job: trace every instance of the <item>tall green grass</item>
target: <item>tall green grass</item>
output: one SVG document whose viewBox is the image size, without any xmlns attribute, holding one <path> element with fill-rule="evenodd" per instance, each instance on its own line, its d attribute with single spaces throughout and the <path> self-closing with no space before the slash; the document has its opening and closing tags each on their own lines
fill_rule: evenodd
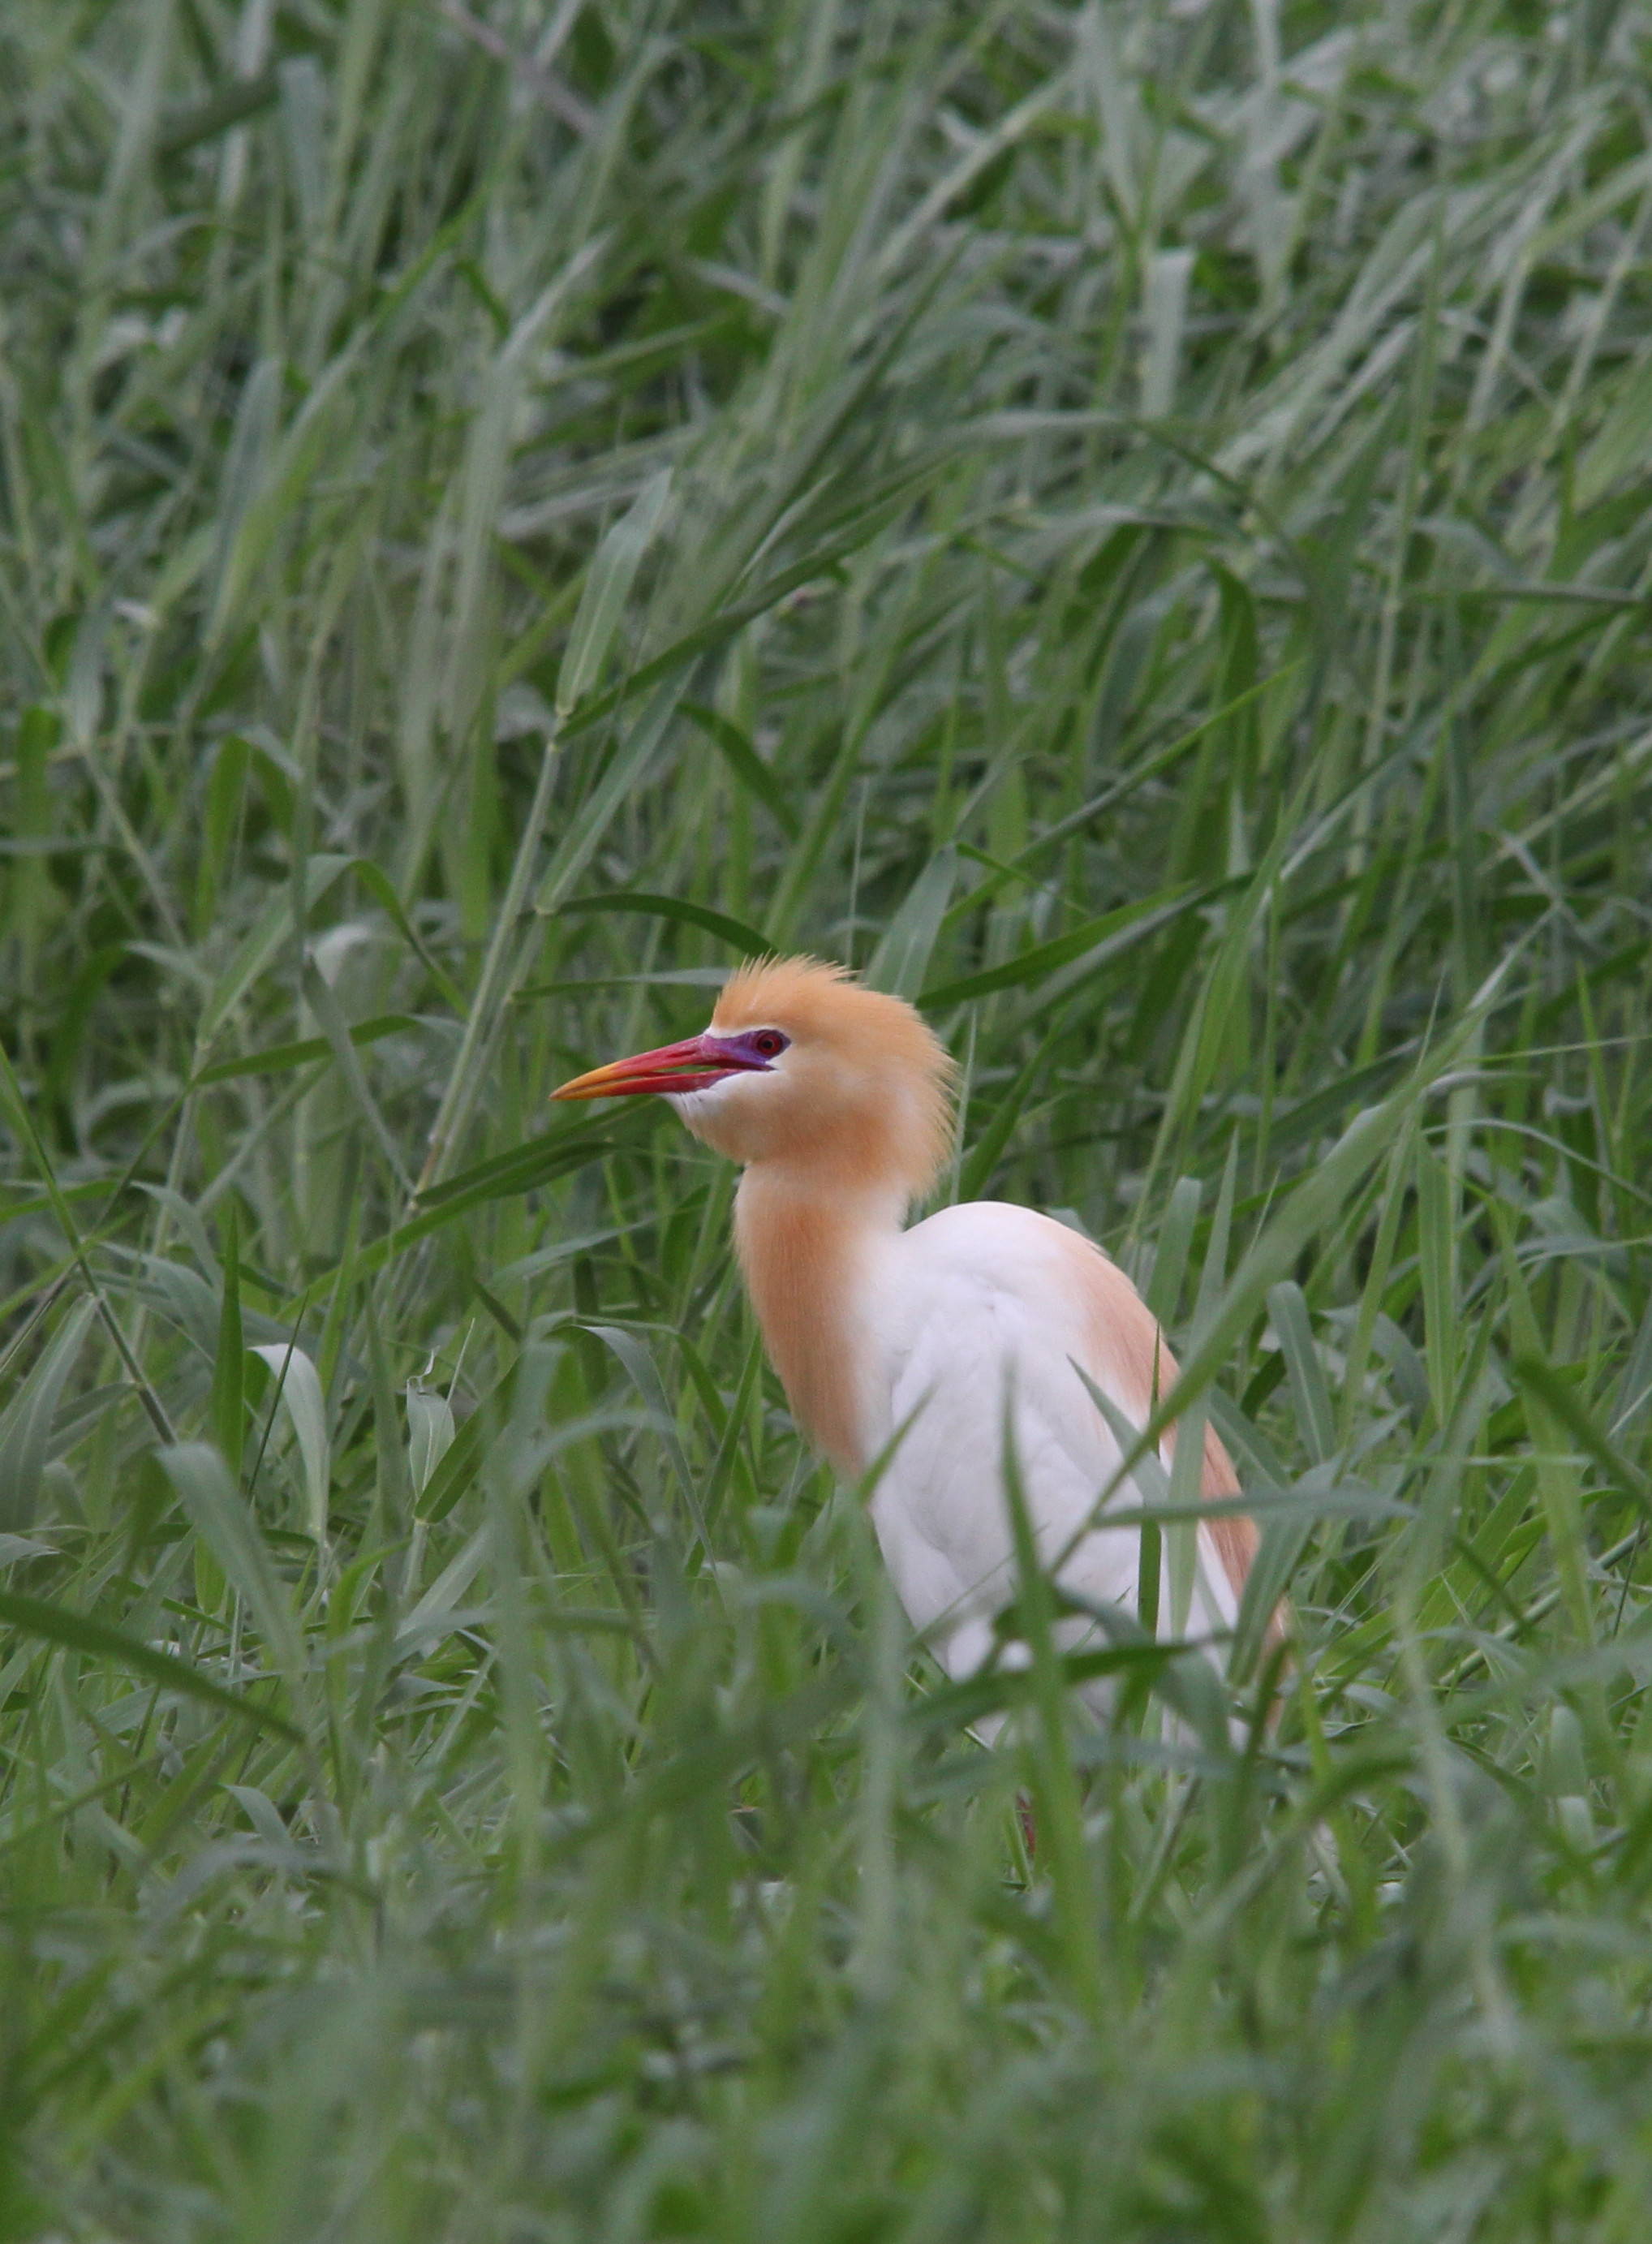
<svg viewBox="0 0 1652 2244">
<path fill-rule="evenodd" d="M 0 2237 L 79 2240 L 563 2239 L 1639 2240 L 1652 2187 L 1652 1871 L 1649 934 L 1652 143 L 1642 8 L 1402 0 L 1352 7 L 698 0 L 14 0 L 0 17 L 0 1099 L 7 1136 L 0 1210 Z M 844 956 L 924 1004 L 966 1071 L 956 1190 L 1069 1211 L 1147 1286 L 1237 1457 L 1264 1531 L 1231 1729 L 1184 1659 L 1143 1653 L 1105 1728 L 1052 1700 L 994 1754 L 902 1628 L 853 1492 L 835 1491 L 792 1433 L 729 1265 L 729 1178 L 652 1105 L 549 1118 L 561 1076 L 698 1025 L 721 973 L 760 943 Z M 1298 1620 L 1289 1671 L 1259 1656 L 1259 1619 L 1287 1590 Z M 1025 1789 L 1051 1839 L 1028 1862 L 1015 1807 Z"/>
</svg>

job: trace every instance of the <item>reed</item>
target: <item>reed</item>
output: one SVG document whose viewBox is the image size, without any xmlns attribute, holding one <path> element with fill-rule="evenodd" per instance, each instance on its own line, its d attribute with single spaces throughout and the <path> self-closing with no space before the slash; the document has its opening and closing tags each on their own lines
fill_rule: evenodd
<svg viewBox="0 0 1652 2244">
<path fill-rule="evenodd" d="M 1639 2239 L 1649 2199 L 1652 1292 L 1649 1286 L 1649 158 L 1642 10 L 1493 1 L 962 6 L 958 0 L 11 1 L 0 23 L 0 2239 L 857 2241 Z M 700 1027 L 725 970 L 767 943 L 844 959 L 921 1004 L 963 1071 L 957 1189 L 1067 1209 L 1137 1275 L 1204 1393 L 1264 1533 L 1232 1732 L 1173 1651 L 1136 1660 L 1111 1727 L 1063 1716 L 1048 1656 L 1022 1745 L 988 1753 L 891 1605 L 857 1498 L 814 1466 L 785 1415 L 728 1260 L 727 1176 L 663 1114 L 546 1107 L 563 1076 Z M 1023 1788 L 1058 1803 L 1062 1861 L 1027 1860 L 1015 1808 Z M 1285 1592 L 1298 1619 L 1291 1666 L 1268 1662 L 1260 1624 Z"/>
</svg>

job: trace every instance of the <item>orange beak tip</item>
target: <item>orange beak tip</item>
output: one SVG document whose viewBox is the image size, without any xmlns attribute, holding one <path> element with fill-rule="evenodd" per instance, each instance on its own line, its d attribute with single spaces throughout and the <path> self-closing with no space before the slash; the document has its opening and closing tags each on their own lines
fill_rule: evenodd
<svg viewBox="0 0 1652 2244">
<path fill-rule="evenodd" d="M 706 1087 L 752 1063 L 732 1056 L 712 1038 L 705 1035 L 602 1065 L 565 1083 L 550 1094 L 554 1101 L 691 1092 Z"/>
<path fill-rule="evenodd" d="M 622 1080 L 609 1080 L 610 1070 L 603 1068 L 569 1080 L 557 1087 L 549 1095 L 552 1102 L 591 1100 L 606 1097 L 624 1095 L 628 1087 Z"/>
</svg>

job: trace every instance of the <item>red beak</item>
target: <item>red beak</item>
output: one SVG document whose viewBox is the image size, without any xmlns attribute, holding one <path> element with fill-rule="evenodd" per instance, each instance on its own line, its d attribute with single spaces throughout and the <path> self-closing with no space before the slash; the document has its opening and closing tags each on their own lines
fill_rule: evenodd
<svg viewBox="0 0 1652 2244">
<path fill-rule="evenodd" d="M 550 1095 L 556 1100 L 573 1100 L 651 1093 L 686 1092 L 703 1090 L 738 1072 L 767 1071 L 766 1060 L 741 1050 L 736 1043 L 707 1033 L 600 1066 L 564 1084 Z"/>
</svg>

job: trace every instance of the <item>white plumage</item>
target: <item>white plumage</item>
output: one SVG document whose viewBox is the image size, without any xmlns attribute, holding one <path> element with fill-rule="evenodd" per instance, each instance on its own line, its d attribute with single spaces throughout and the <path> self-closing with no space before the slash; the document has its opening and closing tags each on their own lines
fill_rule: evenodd
<svg viewBox="0 0 1652 2244">
<path fill-rule="evenodd" d="M 906 1229 L 908 1206 L 929 1189 L 951 1143 L 951 1062 L 914 1008 L 809 959 L 745 967 L 725 987 L 705 1035 L 590 1071 L 555 1094 L 578 1098 L 646 1092 L 666 1093 L 691 1131 L 744 1165 L 735 1209 L 736 1247 L 769 1351 L 800 1425 L 848 1476 L 863 1474 L 887 1450 L 870 1504 L 881 1550 L 903 1607 L 955 1679 L 974 1673 L 992 1646 L 994 1616 L 1015 1593 L 1013 1532 L 1003 1467 L 1008 1410 L 1021 1485 L 1042 1560 L 1080 1599 L 1136 1612 L 1140 1529 L 1091 1524 L 1122 1461 L 1118 1439 L 1085 1383 L 1090 1381 L 1129 1427 L 1143 1427 L 1177 1374 L 1154 1320 L 1125 1274 L 1086 1238 L 1037 1212 L 993 1201 L 950 1206 Z M 1250 1521 L 1227 1514 L 1200 1524 L 1189 1629 L 1195 1636 L 1231 1632 L 1256 1540 Z M 1220 1442 L 1207 1432 L 1198 1480 L 1204 1498 L 1231 1497 L 1237 1484 Z M 1110 1498 L 1115 1509 L 1135 1509 L 1141 1492 L 1127 1484 Z M 1158 1622 L 1169 1620 L 1170 1569 L 1162 1575 Z M 1082 1619 L 1062 1625 L 1067 1643 L 1085 1633 Z"/>
<path fill-rule="evenodd" d="M 1116 1481 L 1121 1447 L 1074 1366 L 1075 1357 L 1106 1392 L 1116 1383 L 1090 1355 L 1084 1266 L 1098 1252 L 1060 1223 L 1027 1208 L 986 1201 L 946 1208 L 898 1236 L 883 1253 L 869 1307 L 874 1450 L 907 1428 L 873 1492 L 871 1509 L 882 1553 L 907 1612 L 955 1680 L 975 1671 L 991 1646 L 993 1617 L 1015 1592 L 1015 1565 L 1002 1471 L 1007 1409 L 1018 1475 L 1042 1558 L 1060 1566 L 1061 1584 L 1091 1603 L 1136 1612 L 1140 1529 L 1090 1526 L 1098 1497 Z M 1190 1626 L 1196 1634 L 1231 1630 L 1237 1602 L 1208 1528 L 1203 1528 Z M 1159 1629 L 1170 1626 L 1170 1570 L 1161 1571 Z M 1129 1482 L 1112 1495 L 1114 1509 L 1136 1509 L 1141 1496 Z M 1148 1412 L 1117 1396 L 1126 1418 L 1139 1427 Z"/>
</svg>

